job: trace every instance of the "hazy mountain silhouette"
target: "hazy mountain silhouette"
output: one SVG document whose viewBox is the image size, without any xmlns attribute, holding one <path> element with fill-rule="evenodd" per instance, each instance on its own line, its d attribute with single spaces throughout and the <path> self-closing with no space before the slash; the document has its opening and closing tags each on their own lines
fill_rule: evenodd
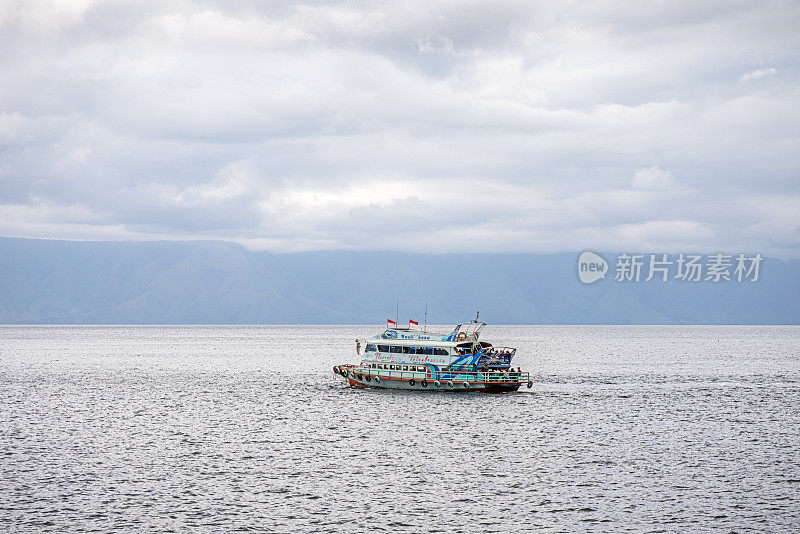
<svg viewBox="0 0 800 534">
<path fill-rule="evenodd" d="M 759 282 L 688 283 L 679 281 L 626 283 L 615 282 L 612 275 L 591 285 L 580 284 L 576 275 L 576 254 L 452 254 L 446 255 L 337 251 L 278 254 L 254 252 L 229 242 L 78 242 L 0 238 L 0 323 L 115 324 L 294 324 L 381 323 L 395 313 L 396 298 L 400 298 L 400 319 L 422 318 L 427 300 L 429 323 L 450 323 L 470 318 L 480 309 L 482 319 L 497 324 L 800 324 L 800 261 L 764 260 Z"/>
</svg>

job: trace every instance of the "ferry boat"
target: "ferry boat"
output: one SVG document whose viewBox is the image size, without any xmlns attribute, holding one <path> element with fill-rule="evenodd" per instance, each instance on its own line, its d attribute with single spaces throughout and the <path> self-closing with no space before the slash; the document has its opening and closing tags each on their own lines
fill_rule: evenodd
<svg viewBox="0 0 800 534">
<path fill-rule="evenodd" d="M 532 381 L 528 373 L 511 367 L 511 362 L 516 352 L 515 348 L 495 346 L 479 339 L 485 323 L 476 319 L 456 325 L 451 332 L 433 332 L 411 320 L 407 327 L 398 327 L 395 321 L 388 321 L 386 330 L 367 341 L 362 353 L 361 344 L 357 339 L 356 351 L 362 363 L 333 366 L 334 373 L 346 379 L 350 386 L 410 390 L 508 392 L 518 390 L 523 384 L 531 389 Z"/>
</svg>

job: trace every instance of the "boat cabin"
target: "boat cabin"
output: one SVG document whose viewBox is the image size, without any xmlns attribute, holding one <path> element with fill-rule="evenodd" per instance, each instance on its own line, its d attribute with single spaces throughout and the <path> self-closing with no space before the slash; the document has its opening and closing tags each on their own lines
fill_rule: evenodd
<svg viewBox="0 0 800 534">
<path fill-rule="evenodd" d="M 516 349 L 505 347 L 497 349 L 490 343 L 479 340 L 480 333 L 486 323 L 472 322 L 457 325 L 450 333 L 444 333 L 406 328 L 390 328 L 367 342 L 362 358 L 365 365 L 379 364 L 402 366 L 420 364 L 430 364 L 440 368 L 444 367 L 499 369 L 508 368 Z"/>
</svg>

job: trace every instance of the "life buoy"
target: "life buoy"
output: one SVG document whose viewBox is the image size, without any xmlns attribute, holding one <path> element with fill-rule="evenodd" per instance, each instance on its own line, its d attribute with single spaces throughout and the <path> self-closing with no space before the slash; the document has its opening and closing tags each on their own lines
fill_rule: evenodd
<svg viewBox="0 0 800 534">
<path fill-rule="evenodd" d="M 363 380 L 363 376 L 360 374 L 358 375 L 357 376 L 358 380 Z"/>
<path fill-rule="evenodd" d="M 371 377 L 369 375 L 365 375 L 365 379 L 368 383 L 369 382 L 371 381 Z"/>
<path fill-rule="evenodd" d="M 451 381 L 447 381 L 447 385 L 449 388 L 453 388 L 454 386 L 453 382 Z"/>
<path fill-rule="evenodd" d="M 436 387 L 436 388 L 440 388 L 441 386 L 441 384 L 438 380 L 434 382 L 434 383 Z"/>
<path fill-rule="evenodd" d="M 415 381 L 413 378 L 409 380 L 409 384 L 410 386 L 414 386 L 416 382 Z"/>
<path fill-rule="evenodd" d="M 348 375 L 348 371 L 346 369 L 342 368 L 340 370 L 341 374 L 343 377 L 347 377 Z"/>
<path fill-rule="evenodd" d="M 422 387 L 425 388 L 428 386 L 428 382 L 424 379 L 422 379 L 420 384 L 421 384 Z"/>
<path fill-rule="evenodd" d="M 464 383 L 463 381 L 463 386 L 464 388 L 468 388 L 470 386 L 469 382 L 465 381 Z"/>
<path fill-rule="evenodd" d="M 379 383 L 381 379 L 380 378 L 379 376 L 376 376 L 374 379 L 376 383 Z"/>
<path fill-rule="evenodd" d="M 339 374 L 339 370 L 338 366 L 334 366 L 333 368 L 333 372 L 336 374 Z"/>
<path fill-rule="evenodd" d="M 532 388 L 533 383 L 532 381 L 528 381 L 527 386 L 528 389 Z"/>
<path fill-rule="evenodd" d="M 466 340 L 467 336 L 465 332 L 460 332 L 457 337 L 457 341 L 462 341 Z"/>
</svg>

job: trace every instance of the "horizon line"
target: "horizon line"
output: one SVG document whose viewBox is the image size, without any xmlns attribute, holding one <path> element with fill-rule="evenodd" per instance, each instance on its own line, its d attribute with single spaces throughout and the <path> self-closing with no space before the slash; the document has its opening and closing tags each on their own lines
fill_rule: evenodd
<svg viewBox="0 0 800 534">
<path fill-rule="evenodd" d="M 25 327 L 252 327 L 345 327 L 376 326 L 372 323 L 265 323 L 261 324 L 231 323 L 208 324 L 196 323 L 139 323 L 95 324 L 69 323 L 0 323 L 0 328 Z M 771 323 L 767 324 L 757 323 L 671 323 L 664 324 L 658 323 L 637 323 L 633 324 L 621 323 L 578 323 L 540 324 L 507 323 L 487 324 L 487 327 L 497 326 L 504 327 L 573 327 L 577 326 L 594 327 L 605 327 L 609 326 L 620 327 L 693 327 L 702 326 L 725 327 L 793 327 L 800 326 L 800 322 L 796 323 Z M 433 324 L 427 326 L 452 326 L 449 324 Z"/>
</svg>

